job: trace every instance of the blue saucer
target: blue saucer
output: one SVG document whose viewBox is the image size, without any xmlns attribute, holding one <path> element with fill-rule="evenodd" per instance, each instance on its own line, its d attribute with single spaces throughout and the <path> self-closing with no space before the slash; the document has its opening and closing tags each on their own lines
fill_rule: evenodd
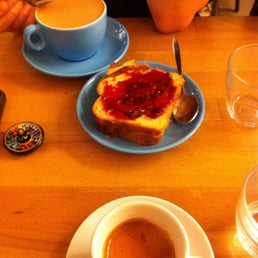
<svg viewBox="0 0 258 258">
<path fill-rule="evenodd" d="M 181 144 L 191 137 L 198 129 L 203 121 L 205 110 L 205 103 L 204 98 L 198 86 L 188 75 L 184 74 L 184 78 L 186 81 L 185 86 L 186 92 L 194 96 L 199 104 L 199 111 L 195 119 L 191 123 L 184 125 L 179 124 L 172 119 L 162 139 L 159 144 L 148 146 L 144 146 L 115 137 L 116 138 L 111 138 L 107 137 L 97 129 L 94 116 L 92 110 L 93 103 L 94 103 L 98 96 L 96 90 L 97 85 L 99 81 L 107 72 L 103 70 L 90 78 L 82 88 L 77 100 L 77 115 L 83 128 L 94 140 L 108 148 L 121 152 L 135 154 L 146 154 L 164 151 L 175 147 Z M 175 71 L 177 70 L 167 65 L 153 62 L 142 62 L 147 63 L 153 68 L 159 68 L 168 72 Z"/>
<path fill-rule="evenodd" d="M 65 77 L 80 77 L 90 75 L 98 72 L 103 69 L 105 69 L 112 63 L 119 61 L 125 54 L 128 48 L 129 44 L 129 36 L 127 31 L 125 27 L 117 21 L 109 17 L 108 18 L 107 29 L 103 44 L 100 50 L 92 57 L 86 60 L 81 61 L 77 62 L 72 62 L 62 59 L 57 56 L 47 47 L 41 51 L 35 51 L 28 47 L 27 45 L 23 44 L 23 49 L 22 49 L 25 60 L 32 66 L 36 69 L 44 73 L 56 76 Z"/>
</svg>

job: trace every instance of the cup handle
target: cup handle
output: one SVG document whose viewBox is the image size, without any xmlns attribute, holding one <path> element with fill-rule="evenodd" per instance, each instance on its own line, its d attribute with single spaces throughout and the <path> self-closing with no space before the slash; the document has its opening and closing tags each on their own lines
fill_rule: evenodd
<svg viewBox="0 0 258 258">
<path fill-rule="evenodd" d="M 36 24 L 32 24 L 32 25 L 27 26 L 24 31 L 23 36 L 25 43 L 26 44 L 31 48 L 34 50 L 39 51 L 40 51 L 45 47 L 46 43 L 42 36 L 40 31 L 40 27 Z"/>
</svg>

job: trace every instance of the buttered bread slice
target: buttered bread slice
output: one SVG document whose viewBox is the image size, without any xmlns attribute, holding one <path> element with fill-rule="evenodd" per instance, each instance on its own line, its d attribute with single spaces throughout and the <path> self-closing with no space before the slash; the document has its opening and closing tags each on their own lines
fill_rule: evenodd
<svg viewBox="0 0 258 258">
<path fill-rule="evenodd" d="M 97 86 L 97 92 L 99 96 L 92 107 L 93 113 L 96 119 L 96 124 L 100 131 L 112 137 L 120 137 L 126 140 L 134 142 L 143 145 L 151 145 L 159 143 L 170 121 L 175 104 L 180 94 L 185 81 L 182 76 L 174 72 L 167 72 L 160 69 L 153 69 L 147 64 L 138 64 L 135 60 L 131 60 L 122 64 L 112 64 L 107 71 L 106 76 L 101 79 Z"/>
</svg>

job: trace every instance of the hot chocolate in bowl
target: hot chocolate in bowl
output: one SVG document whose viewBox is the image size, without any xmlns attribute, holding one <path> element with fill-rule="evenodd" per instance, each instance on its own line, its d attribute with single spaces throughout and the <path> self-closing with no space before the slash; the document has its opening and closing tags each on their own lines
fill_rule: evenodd
<svg viewBox="0 0 258 258">
<path fill-rule="evenodd" d="M 36 51 L 40 51 L 47 47 L 59 57 L 69 61 L 79 61 L 87 59 L 93 56 L 100 48 L 104 39 L 107 23 L 107 10 L 105 2 L 101 0 L 73 1 L 67 0 L 56 0 L 48 4 L 37 7 L 35 15 L 37 23 L 26 27 L 24 31 L 24 40 L 26 45 Z"/>
<path fill-rule="evenodd" d="M 190 258 L 189 241 L 185 230 L 178 218 L 169 210 L 158 204 L 147 201 L 134 201 L 117 206 L 103 217 L 98 224 L 94 232 L 91 245 L 92 258 L 116 258 L 120 257 L 127 258 L 131 257 L 152 258 L 156 257 L 163 258 Z"/>
</svg>

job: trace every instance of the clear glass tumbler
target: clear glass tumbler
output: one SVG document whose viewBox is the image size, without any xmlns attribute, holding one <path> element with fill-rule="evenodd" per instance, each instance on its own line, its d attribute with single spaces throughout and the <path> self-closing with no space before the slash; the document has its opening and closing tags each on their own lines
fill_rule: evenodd
<svg viewBox="0 0 258 258">
<path fill-rule="evenodd" d="M 258 166 L 256 166 L 247 176 L 244 182 L 239 200 L 237 205 L 236 212 L 236 226 L 237 232 L 240 242 L 244 248 L 250 255 L 254 257 L 258 257 Z"/>
<path fill-rule="evenodd" d="M 254 43 L 256 44 L 251 44 L 242 46 L 234 50 L 230 56 L 228 62 L 227 72 L 226 89 L 226 99 L 227 109 L 231 117 L 236 121 L 246 126 L 253 127 L 258 127 L 258 43 Z"/>
</svg>

